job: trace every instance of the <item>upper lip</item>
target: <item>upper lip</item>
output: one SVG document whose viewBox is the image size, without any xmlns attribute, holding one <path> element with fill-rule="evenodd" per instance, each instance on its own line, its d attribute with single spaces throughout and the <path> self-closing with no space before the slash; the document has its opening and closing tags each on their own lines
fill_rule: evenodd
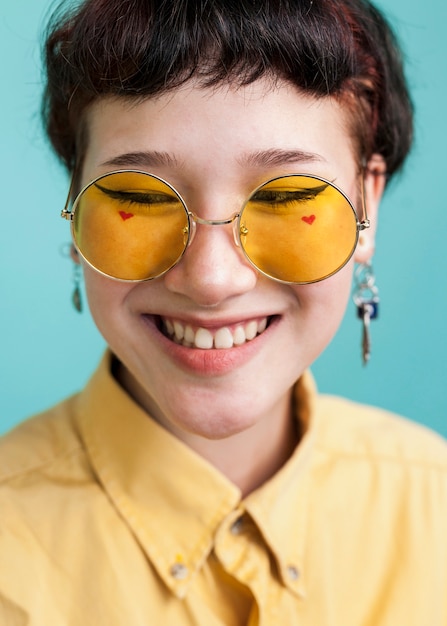
<svg viewBox="0 0 447 626">
<path fill-rule="evenodd" d="M 172 312 L 172 313 L 144 314 L 178 321 L 185 325 L 209 329 L 217 329 L 223 327 L 242 325 L 254 320 L 273 317 L 273 314 L 255 312 L 252 314 L 247 314 L 245 311 L 243 315 L 236 317 L 236 316 L 217 318 L 212 318 L 194 317 L 180 314 L 182 313 Z"/>
</svg>

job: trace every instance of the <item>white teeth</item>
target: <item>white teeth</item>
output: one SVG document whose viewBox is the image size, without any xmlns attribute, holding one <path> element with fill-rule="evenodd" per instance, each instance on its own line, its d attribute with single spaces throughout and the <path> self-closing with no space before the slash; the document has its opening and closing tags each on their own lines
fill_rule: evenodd
<svg viewBox="0 0 447 626">
<path fill-rule="evenodd" d="M 234 345 L 242 345 L 246 340 L 246 335 L 244 330 L 242 326 L 238 326 L 235 330 L 233 336 L 233 341 Z"/>
<path fill-rule="evenodd" d="M 211 349 L 213 346 L 213 337 L 211 333 L 207 329 L 199 328 L 196 333 L 194 342 L 196 347 L 202 349 Z"/>
<path fill-rule="evenodd" d="M 175 336 L 177 340 L 181 341 L 183 339 L 184 335 L 184 327 L 179 322 L 175 321 L 173 323 Z"/>
<path fill-rule="evenodd" d="M 243 325 L 239 325 L 231 329 L 228 327 L 222 327 L 213 333 L 208 329 L 200 327 L 195 330 L 191 325 L 184 325 L 181 321 L 164 318 L 164 326 L 167 336 L 177 343 L 187 347 L 193 347 L 201 349 L 229 349 L 233 347 L 242 345 L 247 341 L 253 340 L 257 335 L 263 333 L 267 326 L 267 317 L 256 320 L 252 320 Z"/>
<path fill-rule="evenodd" d="M 263 318 L 258 324 L 258 328 L 257 331 L 259 334 L 263 332 L 266 328 L 267 324 L 267 318 Z"/>
<path fill-rule="evenodd" d="M 256 321 L 251 321 L 245 325 L 245 332 L 247 340 L 251 340 L 256 336 L 258 329 L 258 325 Z"/>
<path fill-rule="evenodd" d="M 187 325 L 185 328 L 184 333 L 184 341 L 193 344 L 195 339 L 195 334 L 191 326 Z"/>
<path fill-rule="evenodd" d="M 214 337 L 214 344 L 215 348 L 220 349 L 228 349 L 233 347 L 233 337 L 230 331 L 227 327 L 219 329 L 216 333 Z"/>
</svg>

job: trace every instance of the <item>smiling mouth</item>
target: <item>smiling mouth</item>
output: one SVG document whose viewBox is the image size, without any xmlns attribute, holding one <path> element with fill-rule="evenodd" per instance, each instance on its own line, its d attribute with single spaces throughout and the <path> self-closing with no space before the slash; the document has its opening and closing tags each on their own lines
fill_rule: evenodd
<svg viewBox="0 0 447 626">
<path fill-rule="evenodd" d="M 182 346 L 204 350 L 219 349 L 229 349 L 240 346 L 254 339 L 265 331 L 269 324 L 270 318 L 265 317 L 257 319 L 250 320 L 243 323 L 230 326 L 225 326 L 214 329 L 193 326 L 171 318 L 161 317 L 161 332 L 172 341 Z"/>
</svg>

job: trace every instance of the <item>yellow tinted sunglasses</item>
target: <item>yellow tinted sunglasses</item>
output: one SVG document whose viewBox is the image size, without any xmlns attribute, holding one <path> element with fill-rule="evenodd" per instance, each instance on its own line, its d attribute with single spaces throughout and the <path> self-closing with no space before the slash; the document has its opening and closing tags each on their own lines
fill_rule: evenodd
<svg viewBox="0 0 447 626">
<path fill-rule="evenodd" d="M 70 205 L 70 196 L 61 216 L 71 221 L 72 235 L 76 248 L 88 264 L 104 275 L 122 281 L 143 281 L 160 277 L 178 263 L 193 240 L 197 224 L 208 226 L 232 225 L 235 244 L 240 248 L 251 265 L 269 278 L 286 283 L 305 284 L 320 281 L 339 271 L 352 258 L 360 231 L 370 226 L 365 207 L 362 222 L 347 196 L 331 182 L 317 176 L 294 174 L 273 178 L 257 187 L 244 203 L 240 211 L 223 220 L 204 220 L 189 210 L 179 193 L 166 181 L 154 175 L 134 170 L 120 170 L 100 176 L 85 186 Z"/>
</svg>

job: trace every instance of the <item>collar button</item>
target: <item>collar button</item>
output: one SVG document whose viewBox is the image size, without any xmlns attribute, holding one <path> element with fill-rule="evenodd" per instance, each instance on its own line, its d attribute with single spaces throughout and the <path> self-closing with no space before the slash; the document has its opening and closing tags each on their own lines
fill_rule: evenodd
<svg viewBox="0 0 447 626">
<path fill-rule="evenodd" d="M 300 575 L 300 571 L 297 567 L 293 565 L 289 565 L 286 570 L 287 572 L 288 577 L 291 581 L 295 582 L 299 579 Z"/>
<path fill-rule="evenodd" d="M 175 564 L 171 566 L 170 571 L 171 576 L 176 580 L 183 580 L 187 578 L 188 574 L 188 568 L 184 565 L 180 563 L 175 563 Z"/>
<path fill-rule="evenodd" d="M 235 535 L 239 535 L 241 533 L 243 526 L 243 517 L 241 516 L 234 521 L 230 528 L 230 530 L 231 534 Z"/>
</svg>

